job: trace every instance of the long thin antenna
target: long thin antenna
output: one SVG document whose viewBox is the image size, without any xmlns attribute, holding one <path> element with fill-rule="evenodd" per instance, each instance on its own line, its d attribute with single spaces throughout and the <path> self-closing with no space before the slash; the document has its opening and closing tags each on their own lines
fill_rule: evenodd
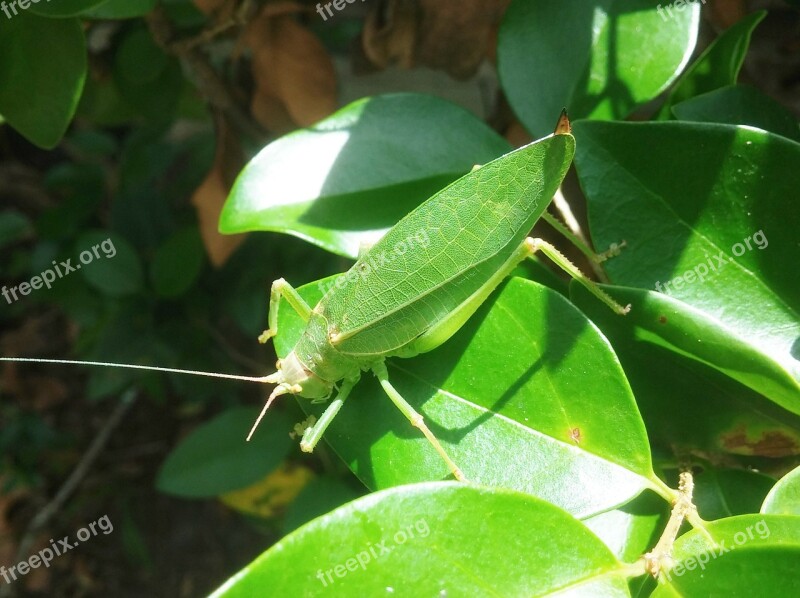
<svg viewBox="0 0 800 598">
<path fill-rule="evenodd" d="M 11 362 L 41 363 L 52 364 L 79 365 L 110 367 L 114 367 L 170 373 L 187 374 L 244 381 L 262 383 L 274 383 L 275 379 L 271 375 L 260 377 L 247 376 L 200 371 L 140 365 L 103 362 L 70 360 L 51 359 L 31 358 L 14 358 L 0 357 L 0 361 Z"/>
<path fill-rule="evenodd" d="M 294 388 L 288 388 L 281 384 L 274 388 L 267 401 L 253 425 L 246 439 L 249 442 L 256 429 L 269 408 L 275 399 L 279 396 L 295 390 Z M 302 390 L 298 388 L 297 391 Z"/>
</svg>

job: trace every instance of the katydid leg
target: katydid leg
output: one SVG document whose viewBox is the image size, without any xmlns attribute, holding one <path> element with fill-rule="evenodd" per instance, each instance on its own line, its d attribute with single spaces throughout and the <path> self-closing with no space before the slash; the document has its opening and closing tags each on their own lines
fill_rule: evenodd
<svg viewBox="0 0 800 598">
<path fill-rule="evenodd" d="M 462 481 L 467 481 L 460 469 L 447 454 L 438 440 L 424 422 L 423 418 L 397 391 L 391 384 L 388 377 L 388 371 L 384 362 L 382 361 L 372 366 L 372 370 L 375 374 L 385 392 L 398 408 L 403 413 L 413 426 L 421 430 L 425 437 L 433 446 L 446 463 L 457 480 Z"/>
<path fill-rule="evenodd" d="M 360 371 L 359 374 L 353 378 L 347 378 L 342 383 L 336 397 L 325 410 L 313 427 L 307 428 L 303 435 L 300 445 L 301 451 L 311 453 L 328 427 L 343 405 L 353 388 L 360 378 Z"/>
<path fill-rule="evenodd" d="M 630 305 L 624 307 L 617 302 L 602 290 L 599 286 L 586 276 L 559 251 L 551 244 L 541 239 L 527 238 L 524 242 L 529 249 L 528 257 L 531 257 L 535 252 L 540 251 L 545 254 L 548 258 L 583 285 L 593 294 L 618 314 L 623 315 L 627 313 L 630 309 Z"/>
<path fill-rule="evenodd" d="M 285 279 L 281 278 L 274 281 L 271 288 L 268 319 L 269 329 L 263 332 L 258 339 L 259 343 L 264 344 L 271 338 L 277 334 L 277 328 L 278 306 L 282 296 L 300 317 L 307 322 L 309 319 L 312 309 L 289 283 Z"/>
</svg>

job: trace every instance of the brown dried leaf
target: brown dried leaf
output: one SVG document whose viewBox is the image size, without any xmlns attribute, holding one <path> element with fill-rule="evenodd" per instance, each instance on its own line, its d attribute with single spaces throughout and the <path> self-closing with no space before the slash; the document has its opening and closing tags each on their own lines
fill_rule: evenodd
<svg viewBox="0 0 800 598">
<path fill-rule="evenodd" d="M 217 146 L 214 162 L 207 176 L 194 192 L 192 202 L 197 211 L 201 236 L 209 258 L 214 266 L 221 266 L 244 240 L 246 235 L 229 236 L 219 233 L 217 224 L 224 203 L 235 179 L 245 162 L 242 150 L 235 135 L 230 132 L 230 128 L 222 118 L 217 118 Z"/>
<path fill-rule="evenodd" d="M 292 128 L 291 123 L 307 127 L 330 114 L 336 109 L 336 78 L 332 60 L 318 38 L 289 15 L 273 16 L 275 9 L 265 10 L 250 24 L 243 39 L 253 52 L 253 75 L 256 85 L 256 90 L 251 103 L 252 112 L 259 122 L 273 131 L 280 133 Z"/>
<path fill-rule="evenodd" d="M 382 67 L 394 64 L 407 68 L 418 65 L 443 70 L 455 78 L 466 79 L 474 75 L 484 58 L 493 56 L 496 29 L 511 0 L 465 0 L 461 2 L 442 2 L 438 0 L 383 0 L 376 3 L 367 19 L 362 36 L 363 49 L 367 57 L 376 65 Z"/>
<path fill-rule="evenodd" d="M 235 0 L 193 0 L 196 7 L 202 12 L 207 15 L 215 13 L 225 16 L 229 16 L 233 14 L 236 4 Z"/>
<path fill-rule="evenodd" d="M 718 30 L 724 30 L 739 21 L 747 14 L 747 10 L 744 0 L 712 0 L 709 7 L 709 18 Z"/>
</svg>

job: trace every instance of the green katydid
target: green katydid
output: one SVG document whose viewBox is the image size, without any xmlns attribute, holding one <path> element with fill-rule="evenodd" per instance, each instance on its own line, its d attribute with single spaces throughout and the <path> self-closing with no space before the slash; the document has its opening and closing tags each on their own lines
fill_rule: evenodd
<svg viewBox="0 0 800 598">
<path fill-rule="evenodd" d="M 265 379 L 276 385 L 251 431 L 251 435 L 274 399 L 289 392 L 312 400 L 327 401 L 340 381 L 337 395 L 315 424 L 307 428 L 301 441 L 301 449 L 310 453 L 349 395 L 363 371 L 372 370 L 387 395 L 414 426 L 420 429 L 459 480 L 465 477 L 423 421 L 422 417 L 392 386 L 385 363 L 387 357 L 411 357 L 432 350 L 451 338 L 517 264 L 541 250 L 620 314 L 627 311 L 597 287 L 549 243 L 525 237 L 553 198 L 573 158 L 575 143 L 566 113 L 562 115 L 553 134 L 515 151 L 532 157 L 531 163 L 556 165 L 557 176 L 547 176 L 535 166 L 523 171 L 516 180 L 503 182 L 519 186 L 518 203 L 510 205 L 477 195 L 464 199 L 464 187 L 475 184 L 471 178 L 499 179 L 505 156 L 493 161 L 452 183 L 403 218 L 363 255 L 341 279 L 348 282 L 330 289 L 313 310 L 287 282 L 279 278 L 272 286 L 268 330 L 260 337 L 262 342 L 277 334 L 277 312 L 281 296 L 305 320 L 307 327 L 292 351 L 278 363 L 278 371 Z M 404 254 L 401 264 L 372 268 L 376 258 L 424 232 L 426 246 Z"/>
<path fill-rule="evenodd" d="M 391 384 L 385 362 L 388 357 L 408 358 L 435 349 L 454 335 L 502 281 L 521 262 L 540 250 L 620 315 L 629 309 L 621 306 L 587 278 L 552 245 L 526 236 L 555 195 L 571 162 L 576 144 L 564 111 L 554 133 L 484 165 L 452 183 L 408 214 L 362 255 L 313 308 L 282 278 L 272 283 L 267 331 L 259 338 L 261 343 L 278 334 L 278 307 L 282 297 L 307 324 L 290 354 L 278 361 L 276 373 L 261 378 L 118 364 L 122 367 L 204 375 L 276 384 L 248 436 L 248 441 L 273 401 L 288 392 L 318 402 L 327 401 L 338 392 L 318 420 L 304 430 L 300 449 L 311 453 L 365 371 L 373 371 L 384 391 L 409 421 L 423 433 L 459 481 L 466 479 L 417 412 Z M 516 202 L 512 204 L 466 190 L 476 188 L 476 180 L 485 188 L 504 184 L 515 187 Z M 373 268 L 392 249 L 422 235 L 425 246 L 410 247 L 389 264 Z M 511 181 L 502 179 L 505 160 L 523 158 L 524 166 Z M 65 361 L 12 359 L 26 361 Z"/>
</svg>

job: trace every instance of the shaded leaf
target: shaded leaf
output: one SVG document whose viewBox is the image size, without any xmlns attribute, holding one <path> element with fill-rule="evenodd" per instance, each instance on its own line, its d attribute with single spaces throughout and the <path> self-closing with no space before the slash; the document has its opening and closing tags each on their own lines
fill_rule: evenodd
<svg viewBox="0 0 800 598">
<path fill-rule="evenodd" d="M 54 3 L 49 0 L 31 0 L 28 10 L 32 13 L 48 17 L 71 17 L 79 15 L 107 1 L 108 0 L 56 0 Z"/>
<path fill-rule="evenodd" d="M 695 476 L 695 485 L 693 499 L 700 516 L 706 520 L 712 520 L 758 512 L 765 497 L 775 482 L 773 478 L 753 471 L 733 469 L 721 469 L 704 464 L 702 473 Z"/>
<path fill-rule="evenodd" d="M 587 518 L 582 521 L 585 526 L 601 539 L 621 562 L 634 562 L 651 549 L 657 542 L 669 516 L 669 506 L 661 497 L 646 491 L 629 503 L 616 509 Z"/>
<path fill-rule="evenodd" d="M 120 235 L 103 231 L 90 231 L 80 236 L 76 244 L 75 257 L 71 265 L 80 269 L 88 283 L 105 294 L 113 296 L 131 295 L 143 289 L 143 273 L 141 263 L 135 249 Z M 87 261 L 78 258 L 86 253 Z M 92 248 L 101 247 L 94 253 Z"/>
<path fill-rule="evenodd" d="M 690 1 L 670 19 L 665 17 L 660 3 L 655 0 L 604 0 L 590 3 L 583 0 L 515 0 L 507 11 L 500 29 L 498 48 L 498 70 L 503 88 L 515 113 L 535 138 L 550 132 L 553 115 L 566 105 L 571 118 L 623 119 L 638 106 L 658 96 L 678 75 L 689 59 L 695 47 L 699 22 L 700 4 Z"/>
<path fill-rule="evenodd" d="M 75 112 L 82 92 L 87 70 L 86 45 L 80 22 L 76 19 L 51 19 L 29 14 L 21 14 L 12 19 L 0 18 L 0 112 L 8 123 L 33 143 L 47 149 L 55 147 L 63 136 Z"/>
<path fill-rule="evenodd" d="M 627 291 L 627 296 L 618 295 L 619 288 L 608 287 L 609 292 L 622 301 L 632 301 L 637 308 L 623 319 L 611 312 L 580 284 L 572 283 L 570 287 L 570 299 L 597 324 L 611 342 L 629 379 L 651 441 L 670 453 L 677 449 L 710 453 L 728 453 L 769 457 L 782 457 L 800 454 L 800 417 L 786 411 L 763 396 L 713 368 L 672 349 L 672 345 L 661 341 L 649 331 L 650 318 L 644 318 L 645 326 L 639 326 L 636 315 L 648 301 L 647 291 Z M 657 328 L 667 324 L 670 318 L 664 313 L 657 313 Z"/>
<path fill-rule="evenodd" d="M 747 16 L 724 32 L 708 46 L 692 65 L 683 73 L 660 110 L 659 117 L 665 119 L 670 117 L 670 109 L 673 105 L 695 96 L 726 86 L 735 84 L 749 46 L 751 36 L 754 29 L 766 15 L 766 11 L 758 11 Z"/>
<path fill-rule="evenodd" d="M 792 113 L 780 104 L 755 88 L 744 86 L 728 86 L 691 98 L 672 107 L 672 111 L 678 119 L 686 121 L 711 122 L 754 126 L 796 141 L 800 141 L 800 127 L 797 120 Z"/>
<path fill-rule="evenodd" d="M 179 296 L 188 290 L 197 278 L 203 268 L 204 258 L 202 243 L 197 228 L 189 227 L 176 232 L 161 245 L 155 253 L 150 273 L 154 289 L 160 295 L 164 297 L 175 297 Z"/>
<path fill-rule="evenodd" d="M 292 445 L 286 430 L 289 425 L 289 418 L 281 412 L 270 413 L 275 419 L 270 426 L 261 426 L 248 443 L 244 439 L 258 413 L 258 409 L 241 407 L 229 409 L 211 421 L 197 427 L 172 451 L 160 468 L 156 484 L 159 490 L 174 495 L 197 498 L 215 496 L 246 487 L 258 481 L 278 466 L 288 453 Z"/>
<path fill-rule="evenodd" d="M 265 147 L 245 168 L 237 180 L 220 217 L 220 230 L 228 234 L 254 230 L 268 230 L 292 234 L 333 252 L 355 258 L 362 243 L 373 243 L 420 202 L 477 164 L 482 164 L 508 151 L 509 144 L 482 122 L 461 108 L 433 97 L 410 94 L 400 94 L 364 99 L 351 104 L 315 126 L 286 136 Z"/>
<path fill-rule="evenodd" d="M 576 163 L 581 184 L 589 202 L 592 237 L 600 248 L 626 239 L 628 248 L 606 265 L 615 283 L 644 289 L 655 288 L 665 293 L 642 295 L 629 316 L 649 332 L 652 341 L 712 365 L 788 409 L 800 414 L 800 363 L 797 358 L 800 335 L 800 277 L 791 275 L 785 265 L 800 260 L 800 247 L 796 241 L 800 212 L 785 209 L 785 202 L 800 185 L 800 144 L 756 129 L 726 125 L 690 123 L 574 123 L 577 141 Z M 703 148 L 697 154 L 687 148 Z"/>
</svg>

